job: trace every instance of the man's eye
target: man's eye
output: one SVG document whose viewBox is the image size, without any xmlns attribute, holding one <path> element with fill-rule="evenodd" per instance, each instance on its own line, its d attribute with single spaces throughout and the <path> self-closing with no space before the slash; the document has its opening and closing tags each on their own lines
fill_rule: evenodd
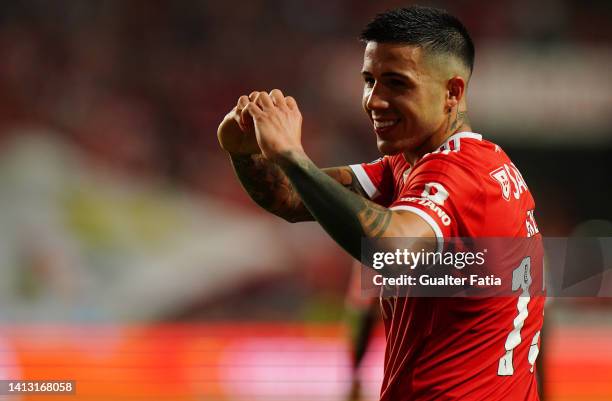
<svg viewBox="0 0 612 401">
<path fill-rule="evenodd" d="M 374 79 L 372 78 L 364 78 L 365 85 L 368 87 L 372 87 L 374 84 Z"/>
<path fill-rule="evenodd" d="M 391 86 L 399 88 L 403 88 L 407 86 L 406 85 L 404 81 L 396 79 L 394 79 L 390 81 Z"/>
</svg>

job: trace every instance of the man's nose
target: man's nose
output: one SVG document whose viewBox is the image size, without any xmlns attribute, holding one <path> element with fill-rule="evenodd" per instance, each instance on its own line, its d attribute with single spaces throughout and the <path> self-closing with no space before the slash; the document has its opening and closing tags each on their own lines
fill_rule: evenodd
<svg viewBox="0 0 612 401">
<path fill-rule="evenodd" d="M 375 109 L 379 109 L 388 108 L 389 104 L 383 92 L 383 89 L 377 81 L 371 89 L 368 95 L 366 103 L 366 107 L 371 110 Z"/>
</svg>

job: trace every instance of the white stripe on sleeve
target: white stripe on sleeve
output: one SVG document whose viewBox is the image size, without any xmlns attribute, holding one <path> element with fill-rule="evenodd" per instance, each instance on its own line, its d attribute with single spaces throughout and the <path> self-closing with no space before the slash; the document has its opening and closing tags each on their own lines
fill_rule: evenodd
<svg viewBox="0 0 612 401">
<path fill-rule="evenodd" d="M 379 195 L 379 191 L 375 186 L 366 172 L 362 165 L 358 164 L 354 164 L 349 166 L 355 174 L 356 177 L 370 199 L 373 199 Z"/>
</svg>

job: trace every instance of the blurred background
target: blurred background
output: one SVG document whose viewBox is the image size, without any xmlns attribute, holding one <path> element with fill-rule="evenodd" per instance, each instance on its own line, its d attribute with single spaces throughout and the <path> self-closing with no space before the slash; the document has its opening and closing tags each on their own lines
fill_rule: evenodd
<svg viewBox="0 0 612 401">
<path fill-rule="evenodd" d="M 0 379 L 77 379 L 77 399 L 270 400 L 344 400 L 351 381 L 350 345 L 343 319 L 352 261 L 313 223 L 291 225 L 255 207 L 243 192 L 216 140 L 216 127 L 242 93 L 279 88 L 296 98 L 304 116 L 304 145 L 311 158 L 321 167 L 369 161 L 378 157 L 371 128 L 360 108 L 362 47 L 357 38 L 361 29 L 378 12 L 410 3 L 394 1 L 180 1 L 108 0 L 102 1 L 34 0 L 0 2 L 0 295 Z M 476 61 L 468 102 L 474 130 L 501 145 L 520 169 L 537 201 L 536 218 L 544 236 L 612 236 L 611 182 L 612 116 L 612 2 L 559 0 L 496 2 L 462 0 L 420 3 L 445 8 L 464 21 L 476 44 Z M 612 312 L 610 299 L 550 299 L 543 348 L 546 400 L 612 400 Z M 375 401 L 382 375 L 383 336 L 378 327 L 360 370 L 364 399 Z"/>
</svg>

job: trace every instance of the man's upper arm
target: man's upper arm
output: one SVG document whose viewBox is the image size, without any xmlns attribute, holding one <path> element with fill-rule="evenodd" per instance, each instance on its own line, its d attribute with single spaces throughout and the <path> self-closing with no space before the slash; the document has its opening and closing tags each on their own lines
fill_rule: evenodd
<svg viewBox="0 0 612 401">
<path fill-rule="evenodd" d="M 415 251 L 425 250 L 430 251 L 442 250 L 438 237 L 432 228 L 431 224 L 425 220 L 422 216 L 411 211 L 386 209 L 390 216 L 390 221 L 388 227 L 378 238 L 403 238 L 409 241 L 401 241 L 392 246 L 397 249 L 401 247 L 409 247 Z M 395 242 L 392 240 L 387 246 Z"/>
<path fill-rule="evenodd" d="M 369 210 L 363 216 L 366 223 L 368 236 L 377 237 L 437 237 L 429 223 L 421 216 L 412 212 L 403 210 L 392 210 L 387 208 L 391 203 L 393 192 L 393 175 L 389 157 L 382 157 L 372 162 L 352 165 L 348 167 L 352 176 L 364 197 L 373 201 L 376 205 L 370 205 Z"/>
<path fill-rule="evenodd" d="M 430 224 L 421 216 L 411 211 L 389 209 L 391 214 L 391 220 L 389 225 L 382 237 L 400 237 L 423 238 L 436 238 L 436 235 Z"/>
<path fill-rule="evenodd" d="M 442 249 L 444 240 L 453 237 L 458 236 L 465 221 L 465 216 L 480 216 L 483 202 L 481 181 L 474 171 L 459 160 L 456 154 L 444 155 L 435 155 L 427 156 L 418 164 L 411 173 L 405 186 L 389 208 L 396 213 L 401 211 L 418 215 L 421 221 L 426 222 L 438 240 L 438 248 Z"/>
</svg>

